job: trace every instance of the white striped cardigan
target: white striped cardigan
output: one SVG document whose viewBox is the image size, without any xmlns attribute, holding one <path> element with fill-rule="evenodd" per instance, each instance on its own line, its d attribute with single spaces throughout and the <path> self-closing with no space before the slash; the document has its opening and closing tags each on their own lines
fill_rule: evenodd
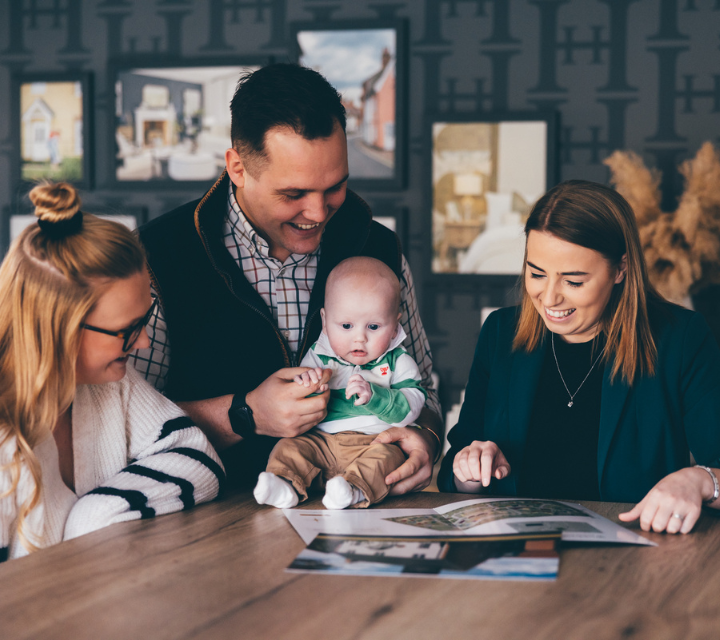
<svg viewBox="0 0 720 640">
<path fill-rule="evenodd" d="M 26 517 L 24 530 L 39 547 L 46 547 L 91 532 L 117 522 L 151 517 L 188 508 L 217 497 L 225 476 L 220 460 L 205 436 L 178 407 L 152 388 L 137 371 L 128 365 L 126 376 L 119 382 L 78 387 L 72 410 L 72 428 L 75 493 L 65 485 L 60 474 L 57 449 L 51 433 L 34 449 L 42 468 L 41 503 Z M 30 493 L 33 481 L 27 469 L 23 469 L 16 492 L 0 499 L 0 561 L 28 554 L 17 536 L 17 509 Z M 0 447 L 0 464 L 7 465 L 15 450 L 15 438 L 10 438 Z M 11 480 L 9 467 L 0 468 L 0 496 L 9 489 Z"/>
</svg>

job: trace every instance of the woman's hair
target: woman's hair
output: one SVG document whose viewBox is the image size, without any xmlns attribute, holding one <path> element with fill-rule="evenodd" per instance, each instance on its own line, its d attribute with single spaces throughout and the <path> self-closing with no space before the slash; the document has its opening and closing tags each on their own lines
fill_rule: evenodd
<svg viewBox="0 0 720 640">
<path fill-rule="evenodd" d="M 144 252 L 131 231 L 121 225 L 80 211 L 80 198 L 72 185 L 43 183 L 33 188 L 29 195 L 39 222 L 26 228 L 12 244 L 0 268 L 0 447 L 15 447 L 10 460 L 3 455 L 5 464 L 0 471 L 11 473 L 11 487 L 1 498 L 11 495 L 16 491 L 23 467 L 28 470 L 35 484 L 30 496 L 20 507 L 18 518 L 18 537 L 28 550 L 35 550 L 40 542 L 23 534 L 23 524 L 28 514 L 39 502 L 41 493 L 40 465 L 32 450 L 54 429 L 59 417 L 70 407 L 74 397 L 76 384 L 75 369 L 81 342 L 81 324 L 111 280 L 126 278 L 144 270 Z"/>
<path fill-rule="evenodd" d="M 594 250 L 601 254 L 612 269 L 619 269 L 624 255 L 628 264 L 624 281 L 615 285 L 608 303 L 600 320 L 601 330 L 606 334 L 605 362 L 609 362 L 614 355 L 611 379 L 619 374 L 630 385 L 638 374 L 653 375 L 657 351 L 648 319 L 647 303 L 661 298 L 649 282 L 635 218 L 631 207 L 621 195 L 606 186 L 588 181 L 572 180 L 561 183 L 549 191 L 535 204 L 525 225 L 526 249 L 522 277 L 524 284 L 527 267 L 527 239 L 531 231 L 545 232 L 567 242 Z M 534 350 L 546 337 L 547 329 L 523 285 L 520 318 L 513 345 L 514 349 Z"/>
</svg>

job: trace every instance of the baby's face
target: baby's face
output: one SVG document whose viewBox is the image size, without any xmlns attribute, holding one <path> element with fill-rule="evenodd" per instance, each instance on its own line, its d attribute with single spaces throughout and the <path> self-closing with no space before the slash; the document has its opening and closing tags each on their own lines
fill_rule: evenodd
<svg viewBox="0 0 720 640">
<path fill-rule="evenodd" d="M 363 365 L 374 360 L 383 354 L 396 334 L 399 315 L 394 296 L 387 294 L 387 287 L 372 287 L 349 286 L 345 288 L 335 288 L 331 299 L 326 301 L 325 307 L 322 311 L 323 327 L 335 354 L 352 364 Z"/>
</svg>

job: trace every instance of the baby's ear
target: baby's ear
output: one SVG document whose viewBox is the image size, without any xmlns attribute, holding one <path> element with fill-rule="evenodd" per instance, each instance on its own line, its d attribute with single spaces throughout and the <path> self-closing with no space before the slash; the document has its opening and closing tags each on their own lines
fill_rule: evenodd
<svg viewBox="0 0 720 640">
<path fill-rule="evenodd" d="M 326 321 L 325 312 L 324 308 L 321 308 L 320 312 L 322 321 L 322 328 L 324 332 L 326 328 Z"/>
</svg>

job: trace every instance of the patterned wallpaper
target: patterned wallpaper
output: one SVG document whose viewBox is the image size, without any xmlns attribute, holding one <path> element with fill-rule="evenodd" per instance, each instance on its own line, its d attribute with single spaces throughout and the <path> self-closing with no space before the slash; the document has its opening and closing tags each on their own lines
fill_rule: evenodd
<svg viewBox="0 0 720 640">
<path fill-rule="evenodd" d="M 560 113 L 559 154 L 561 179 L 582 178 L 606 182 L 609 173 L 601 161 L 615 149 L 633 149 L 662 172 L 663 207 L 672 209 L 682 185 L 675 165 L 695 152 L 705 139 L 717 143 L 720 127 L 720 0 L 0 0 L 0 181 L 0 208 L 16 211 L 26 189 L 11 182 L 11 164 L 17 156 L 10 90 L 12 73 L 82 70 L 94 73 L 94 188 L 83 195 L 87 210 L 145 206 L 152 217 L 202 194 L 181 184 L 157 190 L 139 190 L 109 182 L 115 153 L 106 130 L 112 125 L 114 98 L 109 88 L 108 62 L 143 54 L 170 58 L 226 60 L 260 55 L 282 60 L 291 55 L 289 26 L 292 22 L 405 18 L 409 26 L 407 126 L 409 131 L 407 189 L 390 192 L 360 192 L 374 206 L 408 209 L 408 256 L 413 269 L 446 405 L 455 402 L 466 381 L 483 307 L 503 305 L 515 298 L 504 282 L 467 289 L 429 277 L 428 256 L 430 217 L 428 194 L 427 114 L 500 110 L 554 109 Z"/>
</svg>

